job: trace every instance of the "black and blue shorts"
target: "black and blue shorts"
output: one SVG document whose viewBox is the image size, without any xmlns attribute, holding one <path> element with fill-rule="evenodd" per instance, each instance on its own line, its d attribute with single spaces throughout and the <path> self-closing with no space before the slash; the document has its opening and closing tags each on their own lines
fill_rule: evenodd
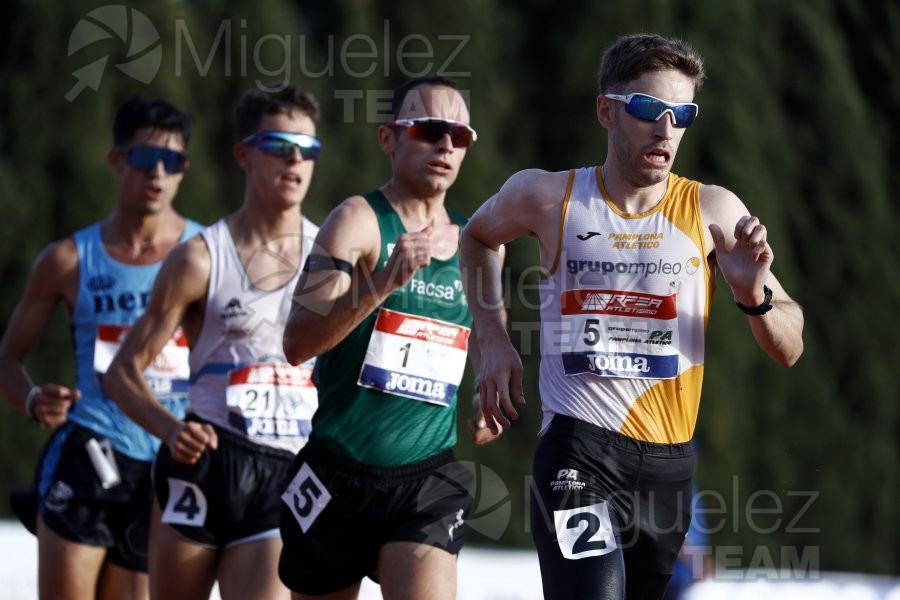
<svg viewBox="0 0 900 600">
<path fill-rule="evenodd" d="M 151 501 L 151 462 L 134 459 L 112 449 L 104 437 L 84 427 L 70 422 L 57 429 L 45 445 L 37 468 L 35 486 L 39 508 L 44 524 L 57 535 L 77 543 L 108 548 L 107 560 L 126 569 L 142 572 L 147 572 L 147 554 Z M 118 482 L 104 487 L 101 475 L 92 462 L 87 449 L 88 443 L 105 448 L 105 455 L 118 477 Z M 25 525 L 34 531 L 33 513 L 20 515 Z"/>
</svg>

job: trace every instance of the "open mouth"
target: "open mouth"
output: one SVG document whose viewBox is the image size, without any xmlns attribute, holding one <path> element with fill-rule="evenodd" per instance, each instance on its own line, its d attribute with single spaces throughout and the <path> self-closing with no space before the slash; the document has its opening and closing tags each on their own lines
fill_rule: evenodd
<svg viewBox="0 0 900 600">
<path fill-rule="evenodd" d="M 660 166 L 664 166 L 670 162 L 670 153 L 662 149 L 654 149 L 644 155 L 645 160 L 649 162 Z"/>
<path fill-rule="evenodd" d="M 444 161 L 438 160 L 433 160 L 428 163 L 428 166 L 434 170 L 443 173 L 448 173 L 452 171 L 452 165 Z"/>
<path fill-rule="evenodd" d="M 288 173 L 281 176 L 282 181 L 292 185 L 298 186 L 302 183 L 302 179 L 299 175 L 292 173 Z"/>
</svg>

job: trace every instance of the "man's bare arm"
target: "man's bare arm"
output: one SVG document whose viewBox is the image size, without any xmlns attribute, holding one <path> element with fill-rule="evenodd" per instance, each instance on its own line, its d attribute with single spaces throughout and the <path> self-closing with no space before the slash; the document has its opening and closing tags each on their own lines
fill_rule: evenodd
<svg viewBox="0 0 900 600">
<path fill-rule="evenodd" d="M 289 318 L 284 332 L 283 349 L 289 362 L 297 364 L 328 351 L 340 342 L 395 290 L 405 285 L 419 268 L 426 266 L 430 260 L 430 227 L 420 232 L 406 233 L 398 238 L 393 253 L 384 268 L 373 274 L 380 252 L 381 240 L 375 215 L 363 197 L 349 198 L 332 212 L 320 229 L 312 254 L 327 260 L 337 260 L 350 265 L 351 273 L 335 269 L 304 271 L 298 281 Z"/>
<path fill-rule="evenodd" d="M 751 215 L 742 202 L 728 190 L 714 186 L 704 186 L 701 191 L 701 204 L 704 222 L 708 225 L 709 249 L 715 251 L 715 261 L 729 286 L 735 301 L 750 307 L 760 305 L 764 299 L 764 286 L 772 290 L 772 309 L 763 315 L 748 315 L 747 320 L 753 335 L 760 347 L 783 366 L 789 367 L 796 363 L 803 351 L 802 333 L 804 321 L 802 308 L 788 294 L 771 270 L 774 259 L 774 252 L 768 242 L 766 227 L 756 217 Z"/>
<path fill-rule="evenodd" d="M 476 374 L 476 384 L 472 399 L 473 417 L 467 420 L 467 425 L 473 441 L 476 445 L 484 445 L 498 438 L 503 431 L 494 432 L 488 427 L 487 422 L 481 407 L 480 376 L 482 361 L 481 351 L 477 338 L 477 333 L 474 329 L 469 341 L 468 358 Z M 505 328 L 508 320 L 508 316 L 505 306 L 501 306 L 502 312 L 502 320 Z M 501 246 L 499 250 L 499 255 L 502 265 L 505 255 L 505 247 Z"/>
<path fill-rule="evenodd" d="M 30 416 L 44 427 L 55 427 L 66 422 L 69 408 L 80 396 L 80 391 L 55 383 L 47 383 L 36 387 L 24 366 L 25 359 L 37 345 L 57 305 L 63 301 L 71 315 L 77 294 L 78 284 L 78 259 L 76 245 L 71 237 L 47 247 L 38 258 L 28 278 L 22 297 L 9 319 L 0 346 L 0 393 L 7 397 L 14 407 Z"/>
<path fill-rule="evenodd" d="M 500 249 L 502 245 L 525 235 L 536 235 L 543 265 L 549 268 L 558 242 L 560 211 L 566 188 L 567 174 L 530 170 L 518 173 L 509 179 L 497 194 L 485 202 L 473 216 L 463 232 L 460 248 L 460 261 L 463 273 L 463 282 L 482 354 L 480 385 L 481 408 L 488 427 L 495 435 L 510 426 L 510 420 L 519 417 L 514 404 L 524 404 L 522 361 L 508 336 L 502 299 Z"/>
<path fill-rule="evenodd" d="M 165 261 L 155 281 L 147 309 L 130 330 L 104 378 L 104 389 L 135 422 L 169 446 L 176 460 L 191 463 L 196 461 L 207 446 L 216 447 L 216 435 L 209 425 L 183 422 L 168 411 L 159 401 L 143 377 L 143 373 L 163 348 L 181 323 L 188 309 L 193 303 L 205 301 L 210 271 L 209 253 L 202 238 L 197 237 L 174 250 Z"/>
</svg>

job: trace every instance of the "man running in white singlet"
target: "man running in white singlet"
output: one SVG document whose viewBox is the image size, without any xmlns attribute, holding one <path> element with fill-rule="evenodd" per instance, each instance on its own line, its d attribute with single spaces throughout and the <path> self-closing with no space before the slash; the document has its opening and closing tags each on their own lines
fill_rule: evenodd
<svg viewBox="0 0 900 600">
<path fill-rule="evenodd" d="M 774 257 L 765 228 L 731 191 L 677 176 L 671 170 L 681 139 L 700 110 L 693 100 L 704 79 L 703 59 L 685 42 L 645 33 L 620 37 L 602 56 L 596 111 L 599 123 L 607 130 L 608 154 L 601 166 L 552 173 L 533 169 L 514 174 L 474 215 L 462 235 L 461 258 L 465 285 L 483 358 L 480 382 L 482 409 L 493 432 L 505 429 L 517 415 L 516 404 L 523 403 L 522 363 L 502 324 L 498 246 L 530 234 L 537 238 L 544 277 L 541 286 L 541 360 L 539 386 L 544 419 L 535 456 L 531 511 L 533 537 L 539 554 L 545 598 L 661 598 L 690 521 L 693 458 L 690 447 L 698 410 L 704 362 L 704 343 L 716 271 L 720 271 L 759 346 L 781 365 L 792 366 L 802 354 L 803 314 L 770 270 Z"/>
<path fill-rule="evenodd" d="M 322 144 L 315 134 L 319 106 L 311 94 L 296 84 L 279 91 L 247 90 L 239 101 L 235 113 L 235 158 L 246 175 L 243 207 L 210 227 L 165 262 L 146 313 L 129 334 L 107 377 L 106 389 L 131 417 L 164 441 L 154 467 L 155 504 L 151 530 L 150 579 L 151 597 L 160 600 L 207 598 L 216 580 L 224 598 L 289 598 L 289 591 L 277 578 L 277 563 L 281 545 L 278 527 L 280 499 L 294 454 L 306 443 L 318 399 L 310 380 L 312 363 L 289 365 L 282 350 L 282 337 L 297 279 L 318 228 L 300 213 Z M 190 345 L 191 386 L 187 420 L 182 421 L 165 413 L 139 375 L 165 338 L 181 324 Z"/>
</svg>

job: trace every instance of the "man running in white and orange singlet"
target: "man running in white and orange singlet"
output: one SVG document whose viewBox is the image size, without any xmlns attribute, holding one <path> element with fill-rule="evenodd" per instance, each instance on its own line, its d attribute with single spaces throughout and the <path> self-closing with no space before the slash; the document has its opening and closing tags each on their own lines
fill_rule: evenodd
<svg viewBox="0 0 900 600">
<path fill-rule="evenodd" d="M 541 360 L 539 386 L 544 417 L 533 465 L 532 533 L 539 554 L 545 599 L 661 598 L 690 522 L 693 458 L 690 445 L 698 412 L 704 361 L 704 343 L 716 268 L 721 272 L 760 347 L 781 365 L 792 366 L 802 354 L 803 314 L 770 270 L 774 257 L 765 228 L 732 192 L 670 173 L 681 140 L 700 110 L 693 100 L 705 76 L 702 58 L 685 42 L 649 34 L 622 36 L 602 56 L 596 111 L 599 123 L 607 130 L 608 154 L 603 165 L 560 172 L 525 170 L 513 176 L 473 216 L 462 235 L 461 260 L 475 327 L 482 352 L 481 404 L 492 431 L 508 428 L 522 397 L 522 363 L 502 323 L 498 246 L 528 234 L 537 238 L 544 277 L 541 287 Z"/>
</svg>

